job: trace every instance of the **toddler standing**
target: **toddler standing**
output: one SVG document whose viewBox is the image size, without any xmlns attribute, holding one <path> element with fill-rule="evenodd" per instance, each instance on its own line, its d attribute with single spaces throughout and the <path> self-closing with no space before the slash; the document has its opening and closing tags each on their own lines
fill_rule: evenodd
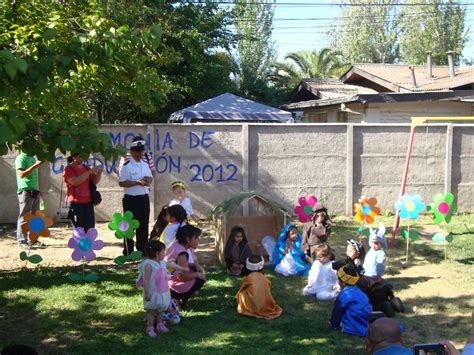
<svg viewBox="0 0 474 355">
<path fill-rule="evenodd" d="M 168 310 L 171 312 L 173 310 L 169 309 L 171 300 L 170 290 L 168 282 L 170 275 L 166 268 L 170 267 L 184 271 L 185 269 L 174 263 L 168 263 L 164 261 L 165 253 L 165 245 L 161 242 L 155 239 L 148 242 L 145 247 L 145 253 L 149 257 L 139 264 L 139 275 L 135 286 L 139 287 L 143 285 L 143 300 L 147 323 L 146 334 L 151 337 L 156 337 L 157 335 L 153 326 L 156 316 L 157 321 L 156 332 L 166 333 L 170 330 L 163 324 L 163 313 Z"/>
<path fill-rule="evenodd" d="M 364 270 L 364 275 L 373 278 L 377 280 L 381 279 L 385 272 L 386 264 L 386 255 L 384 250 L 384 246 L 386 242 L 385 233 L 385 227 L 381 222 L 377 231 L 370 229 L 370 233 L 369 242 L 371 249 L 367 253 L 363 266 Z"/>
</svg>

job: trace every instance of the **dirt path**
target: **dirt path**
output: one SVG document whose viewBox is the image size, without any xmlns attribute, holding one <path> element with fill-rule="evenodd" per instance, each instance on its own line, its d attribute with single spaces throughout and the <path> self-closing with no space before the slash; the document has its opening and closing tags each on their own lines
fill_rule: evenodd
<svg viewBox="0 0 474 355">
<path fill-rule="evenodd" d="M 43 259 L 40 265 L 43 267 L 76 266 L 80 263 L 71 260 L 71 254 L 73 250 L 67 246 L 68 241 L 72 235 L 72 230 L 69 224 L 56 224 L 50 229 L 52 237 L 39 239 L 48 246 L 45 248 L 32 248 L 30 254 L 39 254 Z M 18 247 L 16 241 L 16 226 L 11 224 L 0 225 L 0 271 L 5 271 L 12 270 L 24 267 L 25 263 L 20 260 L 19 255 L 23 250 Z M 98 239 L 103 240 L 105 245 L 103 249 L 96 252 L 97 258 L 89 263 L 91 265 L 114 265 L 114 259 L 118 256 L 122 254 L 122 241 L 118 239 L 114 236 L 114 232 L 109 230 L 106 223 L 101 223 L 96 225 L 99 235 Z M 211 225 L 205 224 L 199 224 L 203 231 L 199 246 L 196 253 L 201 264 L 205 266 L 214 265 L 219 265 L 214 248 L 215 233 Z M 27 267 L 34 269 L 35 265 L 28 263 Z"/>
</svg>

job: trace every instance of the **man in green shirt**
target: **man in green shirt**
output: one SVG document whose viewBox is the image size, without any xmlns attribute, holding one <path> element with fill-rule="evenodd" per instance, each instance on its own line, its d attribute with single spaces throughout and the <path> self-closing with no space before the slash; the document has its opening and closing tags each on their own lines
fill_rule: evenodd
<svg viewBox="0 0 474 355">
<path fill-rule="evenodd" d="M 27 246 L 29 242 L 27 233 L 22 233 L 21 226 L 24 221 L 24 215 L 28 212 L 34 213 L 39 209 L 40 203 L 39 180 L 38 168 L 43 164 L 43 161 L 36 161 L 35 158 L 24 153 L 21 153 L 15 160 L 18 200 L 19 198 L 19 215 L 17 223 L 17 240 L 20 246 Z"/>
</svg>

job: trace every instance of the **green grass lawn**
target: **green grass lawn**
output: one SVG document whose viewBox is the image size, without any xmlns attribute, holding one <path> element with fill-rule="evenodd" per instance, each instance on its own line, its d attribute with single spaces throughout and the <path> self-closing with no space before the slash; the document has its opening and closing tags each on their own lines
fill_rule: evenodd
<svg viewBox="0 0 474 355">
<path fill-rule="evenodd" d="M 154 339 L 146 337 L 144 329 L 141 291 L 134 287 L 136 267 L 112 267 L 99 269 L 100 281 L 93 284 L 71 284 L 65 275 L 73 269 L 55 268 L 42 268 L 26 271 L 2 272 L 0 282 L 0 348 L 12 342 L 31 345 L 43 353 L 111 353 L 115 354 L 136 353 L 269 353 L 362 354 L 365 350 L 365 339 L 342 334 L 331 330 L 329 324 L 332 302 L 321 302 L 302 296 L 302 290 L 306 282 L 305 277 L 284 278 L 271 271 L 265 272 L 271 281 L 274 298 L 284 311 L 279 319 L 272 321 L 237 316 L 235 297 L 241 279 L 231 277 L 220 269 L 206 272 L 209 280 L 198 296 L 189 302 L 190 310 L 183 313 L 182 323 L 172 328 L 170 333 Z M 445 262 L 442 248 L 423 240 L 416 241 L 411 248 L 410 267 L 403 269 L 401 263 L 404 259 L 404 244 L 399 241 L 398 246 L 387 251 L 389 262 L 386 278 L 395 285 L 396 292 L 406 304 L 407 313 L 396 317 L 406 326 L 405 338 L 408 344 L 437 341 L 446 338 L 462 349 L 470 326 L 470 313 L 474 306 L 473 286 L 474 282 L 474 267 L 473 216 L 461 216 L 454 219 L 450 229 L 456 236 L 449 248 L 449 260 Z M 330 244 L 336 248 L 338 256 L 342 255 L 346 239 L 353 236 L 358 225 L 338 219 Z"/>
</svg>

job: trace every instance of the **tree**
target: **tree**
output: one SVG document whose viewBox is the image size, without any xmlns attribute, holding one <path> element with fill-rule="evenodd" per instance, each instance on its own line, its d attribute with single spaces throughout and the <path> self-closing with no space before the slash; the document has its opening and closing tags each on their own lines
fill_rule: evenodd
<svg viewBox="0 0 474 355">
<path fill-rule="evenodd" d="M 342 14 L 336 25 L 334 30 L 330 33 L 331 39 L 331 47 L 342 53 L 347 60 L 352 63 L 393 63 L 397 61 L 399 57 L 399 48 L 398 39 L 399 31 L 397 7 L 397 0 L 345 0 L 341 6 Z M 367 5 L 368 3 L 381 5 Z"/>
<path fill-rule="evenodd" d="M 403 61 L 412 64 L 421 64 L 426 63 L 426 51 L 432 51 L 433 64 L 440 65 L 446 65 L 447 61 L 446 52 L 452 50 L 455 54 L 456 65 L 461 62 L 461 54 L 468 38 L 469 30 L 465 28 L 466 8 L 462 6 L 455 0 L 437 0 L 425 1 L 426 5 L 419 6 L 420 0 L 407 0 L 406 4 L 410 5 L 417 2 L 418 6 L 404 6 L 401 11 L 401 26 L 402 36 L 400 40 L 400 44 Z M 418 12 L 417 16 L 410 15 Z"/>
<path fill-rule="evenodd" d="M 42 159 L 53 160 L 57 148 L 65 155 L 67 151 L 80 152 L 85 156 L 92 152 L 100 152 L 107 158 L 118 155 L 123 149 L 114 149 L 107 135 L 100 134 L 97 122 L 93 119 L 96 101 L 95 94 L 113 91 L 129 100 L 146 112 L 153 109 L 152 98 L 161 97 L 168 91 L 168 83 L 160 78 L 158 74 L 147 66 L 144 58 L 159 59 L 156 50 L 161 40 L 161 27 L 156 23 L 138 30 L 132 30 L 104 17 L 104 9 L 99 3 L 79 1 L 67 6 L 57 2 L 36 2 L 33 6 L 28 2 L 13 2 L 3 1 L 1 5 L 0 40 L 1 45 L 0 58 L 0 154 L 6 154 L 8 148 L 17 149 Z"/>
<path fill-rule="evenodd" d="M 167 82 L 167 90 L 161 95 L 152 95 L 152 110 L 145 111 L 122 95 L 113 91 L 96 95 L 99 99 L 97 104 L 99 116 L 103 122 L 165 122 L 172 112 L 227 91 L 237 91 L 236 87 L 229 75 L 236 69 L 225 53 L 229 50 L 233 42 L 233 36 L 228 26 L 231 19 L 229 10 L 219 8 L 216 4 L 209 2 L 197 4 L 174 1 L 138 0 L 131 2 L 127 0 L 99 0 L 105 10 L 106 17 L 135 31 L 148 27 L 155 23 L 159 23 L 162 30 L 161 41 L 156 50 L 160 55 L 146 59 L 146 66 L 158 74 L 162 82 Z"/>
<path fill-rule="evenodd" d="M 285 60 L 291 61 L 292 63 L 282 62 L 284 63 L 275 63 L 273 67 L 273 74 L 269 77 L 276 85 L 285 86 L 292 89 L 303 79 L 316 78 L 328 78 L 340 75 L 347 67 L 343 60 L 341 53 L 333 51 L 328 48 L 323 48 L 319 51 L 313 50 L 310 51 L 302 50 L 290 53 L 285 56 Z"/>
<path fill-rule="evenodd" d="M 237 75 L 240 87 L 240 91 L 244 96 L 261 101 L 267 102 L 271 100 L 268 96 L 270 92 L 266 79 L 269 73 L 271 67 L 271 63 L 275 60 L 275 49 L 274 44 L 271 39 L 272 31 L 272 23 L 274 12 L 273 1 L 265 0 L 239 0 L 235 2 L 233 17 L 234 15 L 234 24 L 236 32 L 237 48 L 235 55 L 236 62 L 238 66 L 238 71 Z"/>
</svg>

